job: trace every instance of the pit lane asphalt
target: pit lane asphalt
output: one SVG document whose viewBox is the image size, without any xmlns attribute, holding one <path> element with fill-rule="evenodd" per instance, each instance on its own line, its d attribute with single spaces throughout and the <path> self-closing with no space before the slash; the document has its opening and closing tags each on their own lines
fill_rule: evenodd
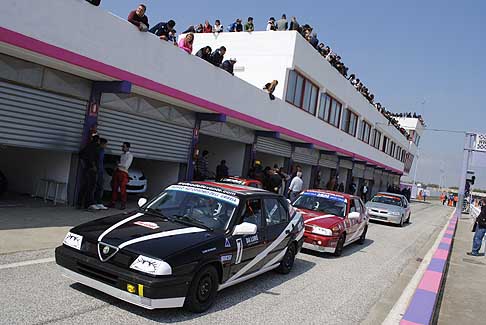
<svg viewBox="0 0 486 325">
<path fill-rule="evenodd" d="M 304 251 L 298 255 L 292 272 L 286 276 L 271 272 L 220 292 L 214 306 L 205 314 L 192 314 L 179 309 L 149 311 L 118 300 L 97 291 L 75 283 L 61 276 L 54 262 L 0 269 L 0 303 L 1 309 L 0 324 L 144 324 L 167 323 L 196 324 L 271 324 L 294 323 L 311 324 L 323 323 L 334 324 L 357 324 L 366 320 L 370 311 L 388 291 L 395 290 L 403 270 L 409 270 L 417 258 L 432 245 L 431 239 L 435 238 L 452 212 L 450 208 L 432 204 L 414 203 L 412 207 L 411 224 L 403 228 L 377 223 L 370 224 L 366 243 L 362 245 L 353 244 L 345 249 L 342 257 L 336 258 L 326 254 L 320 254 Z M 53 249 L 0 255 L 0 266 L 29 260 L 53 257 Z"/>
</svg>

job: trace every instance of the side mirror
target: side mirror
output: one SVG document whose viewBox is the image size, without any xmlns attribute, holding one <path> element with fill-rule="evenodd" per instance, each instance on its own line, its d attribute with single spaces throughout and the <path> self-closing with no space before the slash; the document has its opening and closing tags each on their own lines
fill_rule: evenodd
<svg viewBox="0 0 486 325">
<path fill-rule="evenodd" d="M 351 212 L 350 214 L 349 212 L 348 218 L 353 219 L 358 219 L 360 217 L 360 213 L 358 212 Z"/>
<path fill-rule="evenodd" d="M 146 199 L 148 198 L 142 197 L 138 200 L 138 206 L 141 207 L 146 204 L 148 200 Z"/>
<path fill-rule="evenodd" d="M 240 235 L 244 235 L 242 236 L 249 235 L 255 235 L 257 232 L 257 226 L 254 224 L 246 222 L 243 222 L 235 227 L 233 232 L 233 236 Z"/>
</svg>

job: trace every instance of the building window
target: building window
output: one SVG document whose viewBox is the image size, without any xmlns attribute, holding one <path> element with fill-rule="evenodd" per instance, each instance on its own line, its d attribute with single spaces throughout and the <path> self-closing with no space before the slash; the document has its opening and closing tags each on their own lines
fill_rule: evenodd
<svg viewBox="0 0 486 325">
<path fill-rule="evenodd" d="M 314 115 L 316 114 L 317 101 L 318 87 L 298 73 L 292 69 L 289 74 L 286 97 L 286 101 Z"/>
<path fill-rule="evenodd" d="M 358 138 L 366 143 L 369 143 L 370 141 L 371 129 L 371 125 L 365 121 L 363 120 L 361 123 L 360 130 L 358 136 Z"/>
<path fill-rule="evenodd" d="M 387 154 L 392 157 L 394 157 L 396 146 L 395 142 L 391 141 L 389 147 L 387 151 Z"/>
<path fill-rule="evenodd" d="M 380 148 L 381 136 L 382 135 L 381 132 L 376 129 L 374 129 L 372 137 L 371 144 L 374 148 L 378 149 Z"/>
<path fill-rule="evenodd" d="M 339 123 L 341 116 L 342 104 L 328 94 L 322 93 L 321 96 L 319 108 L 318 117 L 336 127 L 339 127 Z"/>
<path fill-rule="evenodd" d="M 383 141 L 381 151 L 385 153 L 387 153 L 387 149 L 389 140 L 385 135 L 383 138 Z"/>
<path fill-rule="evenodd" d="M 356 136 L 356 131 L 357 127 L 358 117 L 352 110 L 348 109 L 346 109 L 344 113 L 343 123 L 342 124 L 341 129 L 349 134 L 353 136 Z"/>
</svg>

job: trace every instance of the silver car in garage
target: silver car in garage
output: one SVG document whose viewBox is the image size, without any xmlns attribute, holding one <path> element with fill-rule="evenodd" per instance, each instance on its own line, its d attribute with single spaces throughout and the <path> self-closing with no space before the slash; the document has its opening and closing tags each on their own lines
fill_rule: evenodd
<svg viewBox="0 0 486 325">
<path fill-rule="evenodd" d="M 371 220 L 376 220 L 400 225 L 402 227 L 406 223 L 410 222 L 411 209 L 408 201 L 405 196 L 398 194 L 383 192 L 379 192 L 368 202 L 366 204 L 366 209 Z"/>
</svg>

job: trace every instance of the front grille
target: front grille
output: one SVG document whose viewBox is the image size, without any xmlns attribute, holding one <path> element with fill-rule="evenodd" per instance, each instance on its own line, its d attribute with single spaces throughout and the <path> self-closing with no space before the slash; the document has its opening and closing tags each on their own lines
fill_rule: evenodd
<svg viewBox="0 0 486 325">
<path fill-rule="evenodd" d="M 112 285 L 116 285 L 118 278 L 117 276 L 103 270 L 101 270 L 95 267 L 81 262 L 77 262 L 77 268 L 78 272 L 89 277 L 104 283 Z"/>
</svg>

